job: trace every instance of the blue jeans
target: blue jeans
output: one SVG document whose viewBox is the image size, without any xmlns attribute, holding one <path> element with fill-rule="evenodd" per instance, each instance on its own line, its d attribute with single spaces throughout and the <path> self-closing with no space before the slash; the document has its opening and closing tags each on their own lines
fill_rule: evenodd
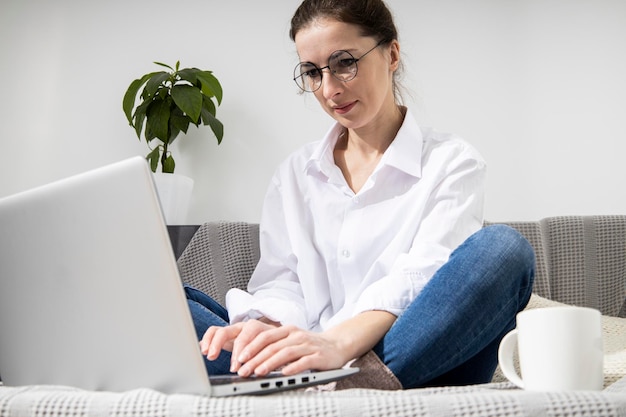
<svg viewBox="0 0 626 417">
<path fill-rule="evenodd" d="M 198 290 L 185 284 L 184 288 L 198 340 L 201 340 L 207 329 L 212 326 L 218 326 L 222 327 L 229 324 L 228 311 L 209 296 Z M 205 366 L 209 375 L 222 375 L 230 373 L 230 368 L 231 356 L 230 352 L 223 350 L 216 361 L 209 361 L 204 357 Z"/>
<path fill-rule="evenodd" d="M 439 269 L 419 295 L 409 306 L 373 350 L 394 374 L 405 388 L 483 383 L 491 380 L 497 364 L 497 348 L 502 337 L 515 326 L 515 315 L 527 305 L 531 294 L 534 275 L 535 261 L 534 251 L 528 242 L 514 229 L 504 225 L 493 225 L 479 230 L 454 251 L 446 264 Z M 226 325 L 228 316 L 225 309 L 202 293 L 187 287 L 189 303 L 199 337 L 211 325 Z M 206 361 L 209 374 L 227 373 L 230 366 L 230 354 L 224 351 L 216 362 Z"/>
</svg>

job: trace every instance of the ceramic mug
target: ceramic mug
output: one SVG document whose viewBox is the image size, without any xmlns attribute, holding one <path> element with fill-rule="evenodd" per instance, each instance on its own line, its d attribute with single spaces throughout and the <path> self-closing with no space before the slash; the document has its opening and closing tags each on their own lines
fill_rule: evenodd
<svg viewBox="0 0 626 417">
<path fill-rule="evenodd" d="M 534 391 L 558 391 L 601 390 L 603 386 L 603 351 L 601 313 L 596 309 L 568 306 L 526 310 L 517 314 L 517 327 L 504 337 L 499 345 L 498 360 L 503 374 L 513 383 L 523 389 Z M 514 363 L 516 348 L 519 358 L 520 377 L 517 372 Z"/>
</svg>

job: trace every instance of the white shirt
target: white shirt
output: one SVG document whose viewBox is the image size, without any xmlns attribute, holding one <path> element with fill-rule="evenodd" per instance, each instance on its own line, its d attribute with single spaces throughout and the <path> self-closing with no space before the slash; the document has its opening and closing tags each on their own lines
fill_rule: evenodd
<svg viewBox="0 0 626 417">
<path fill-rule="evenodd" d="M 485 171 L 485 163 L 476 150 L 457 136 L 420 129 L 408 110 L 403 125 L 364 186 L 355 194 L 334 162 L 333 149 L 344 128 L 338 124 L 331 128 L 323 140 L 304 146 L 279 166 L 271 181 L 265 200 L 260 228 L 261 258 L 248 285 L 248 293 L 234 288 L 227 293 L 226 302 L 232 323 L 264 316 L 272 320 L 320 332 L 364 311 L 383 310 L 398 316 L 407 308 L 454 249 L 482 226 Z"/>
</svg>

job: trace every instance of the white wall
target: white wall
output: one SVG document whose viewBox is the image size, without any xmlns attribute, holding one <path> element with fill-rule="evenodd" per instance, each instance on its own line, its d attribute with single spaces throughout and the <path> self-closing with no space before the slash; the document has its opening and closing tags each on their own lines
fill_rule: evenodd
<svg viewBox="0 0 626 417">
<path fill-rule="evenodd" d="M 332 121 L 318 109 L 314 98 L 299 96 L 290 76 L 298 57 L 287 35 L 289 20 L 300 0 L 177 0 L 91 1 L 69 0 L 2 0 L 0 7 L 0 197 L 134 155 L 146 154 L 146 146 L 138 141 L 121 110 L 121 99 L 128 84 L 139 75 L 156 69 L 153 60 L 213 70 L 222 83 L 226 95 L 217 115 L 226 124 L 224 142 L 218 147 L 209 129 L 192 130 L 177 143 L 177 172 L 192 176 L 196 183 L 189 221 L 193 223 L 216 219 L 258 221 L 265 189 L 276 164 L 303 143 L 320 138 Z M 624 192 L 626 140 L 626 2 L 622 0 L 470 0 L 387 0 L 397 18 L 407 69 L 405 81 L 413 93 L 409 103 L 423 124 L 462 135 L 481 151 L 489 163 L 487 218 L 494 220 L 532 220 L 558 214 L 626 214 L 626 196 Z"/>
</svg>

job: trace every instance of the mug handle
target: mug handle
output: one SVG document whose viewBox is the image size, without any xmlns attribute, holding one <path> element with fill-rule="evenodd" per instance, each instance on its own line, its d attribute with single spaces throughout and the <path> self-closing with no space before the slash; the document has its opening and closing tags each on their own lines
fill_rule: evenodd
<svg viewBox="0 0 626 417">
<path fill-rule="evenodd" d="M 516 328 L 505 335 L 500 343 L 498 353 L 498 360 L 501 369 L 505 377 L 515 385 L 523 389 L 524 385 L 523 381 L 515 369 L 514 361 L 515 347 L 517 346 L 518 332 Z"/>
</svg>

